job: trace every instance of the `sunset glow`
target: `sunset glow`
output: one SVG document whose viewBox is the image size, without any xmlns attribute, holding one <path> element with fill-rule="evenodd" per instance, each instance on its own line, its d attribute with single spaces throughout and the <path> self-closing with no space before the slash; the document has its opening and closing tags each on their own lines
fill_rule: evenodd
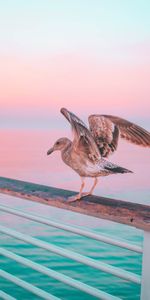
<svg viewBox="0 0 150 300">
<path fill-rule="evenodd" d="M 0 116 L 1 120 L 0 126 L 4 128 L 47 128 L 54 127 L 53 117 L 58 117 L 60 107 L 64 106 L 84 117 L 92 112 L 116 114 L 136 120 L 147 127 L 150 107 L 150 87 L 149 83 L 150 71 L 150 20 L 148 12 L 150 8 L 149 0 L 143 2 L 137 1 L 88 1 L 46 1 L 29 1 L 21 2 L 17 0 L 13 1 L 0 2 L 0 25 L 3 30 L 0 34 L 1 43 L 0 54 L 0 71 L 1 93 L 0 99 L 1 105 Z"/>
</svg>

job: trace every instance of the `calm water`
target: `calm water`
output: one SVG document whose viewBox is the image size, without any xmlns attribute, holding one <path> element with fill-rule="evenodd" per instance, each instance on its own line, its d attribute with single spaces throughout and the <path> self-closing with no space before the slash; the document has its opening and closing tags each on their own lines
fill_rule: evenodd
<svg viewBox="0 0 150 300">
<path fill-rule="evenodd" d="M 0 151 L 0 163 L 1 167 L 0 174 L 2 176 L 40 183 L 63 188 L 78 190 L 80 181 L 77 175 L 73 173 L 70 169 L 63 165 L 58 154 L 48 157 L 46 155 L 46 151 L 60 134 L 57 131 L 53 136 L 47 132 L 25 132 L 14 131 L 10 133 L 6 130 L 1 133 L 1 138 L 3 142 Z M 88 256 L 137 273 L 141 274 L 141 255 L 96 241 L 42 225 L 14 216 L 8 214 L 0 213 L 0 220 L 2 224 L 28 234 L 38 237 L 39 239 L 51 242 L 56 245 L 69 249 Z M 138 285 L 126 282 L 118 278 L 104 273 L 41 249 L 32 246 L 15 239 L 1 235 L 0 240 L 1 245 L 14 252 L 74 278 L 98 288 L 118 296 L 123 299 L 134 300 L 140 299 L 140 289 Z M 96 194 L 114 197 L 142 203 L 150 204 L 149 177 L 150 163 L 148 150 L 139 148 L 121 143 L 117 154 L 114 155 L 111 160 L 134 171 L 135 174 L 111 176 L 101 180 L 96 190 Z M 44 215 L 47 217 L 74 225 L 87 227 L 98 232 L 112 234 L 119 238 L 121 237 L 138 244 L 142 244 L 142 232 L 130 227 L 62 210 L 57 209 L 11 197 L 0 195 L 0 203 L 25 210 L 31 212 Z M 80 299 L 90 300 L 95 298 L 87 295 L 39 273 L 1 256 L 0 261 L 2 269 L 6 270 L 35 285 L 42 288 L 63 299 L 70 300 Z M 37 299 L 39 298 L 4 280 L 0 280 L 0 285 L 2 289 L 18 299 Z M 88 179 L 87 186 L 91 183 Z"/>
</svg>

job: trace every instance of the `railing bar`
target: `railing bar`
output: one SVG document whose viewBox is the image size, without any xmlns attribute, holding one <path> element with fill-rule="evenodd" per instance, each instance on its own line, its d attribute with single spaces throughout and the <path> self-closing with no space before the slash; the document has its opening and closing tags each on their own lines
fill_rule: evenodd
<svg viewBox="0 0 150 300">
<path fill-rule="evenodd" d="M 93 259 L 66 249 L 56 246 L 29 236 L 16 231 L 9 228 L 3 227 L 5 226 L 0 226 L 0 231 L 6 234 L 29 243 L 40 247 L 57 254 L 74 260 L 92 267 L 98 269 L 129 281 L 136 282 L 134 283 L 140 284 L 141 282 L 141 277 L 138 275 L 130 272 L 107 264 L 102 262 L 99 262 Z"/>
<path fill-rule="evenodd" d="M 72 226 L 61 223 L 41 217 L 38 215 L 27 213 L 24 212 L 20 210 L 11 208 L 7 206 L 0 205 L 0 210 L 25 218 L 36 221 L 40 223 L 48 225 L 67 231 L 84 236 L 113 245 L 127 249 L 133 251 L 140 253 L 142 253 L 143 252 L 142 247 L 141 247 L 137 245 L 131 244 L 122 239 L 118 240 L 116 240 L 116 237 L 105 235 L 103 234 L 99 234 L 89 231 Z"/>
<path fill-rule="evenodd" d="M 141 292 L 141 300 L 149 300 L 150 298 L 150 232 L 148 231 L 144 231 L 144 243 L 143 241 L 144 247 L 144 251 L 142 259 L 142 275 Z"/>
<path fill-rule="evenodd" d="M 13 297 L 1 290 L 0 291 L 0 299 L 9 300 L 17 300 L 17 299 Z"/>
<path fill-rule="evenodd" d="M 36 295 L 37 295 L 44 299 L 49 300 L 60 300 L 60 298 L 54 296 L 46 292 L 23 280 L 3 270 L 0 270 L 0 276 L 4 278 L 9 281 L 10 281 L 19 286 L 35 294 Z"/>
<path fill-rule="evenodd" d="M 78 289 L 89 294 L 98 298 L 102 300 L 121 300 L 120 298 L 113 296 L 107 293 L 90 286 L 72 278 L 60 273 L 41 265 L 23 257 L 9 251 L 3 248 L 0 248 L 0 254 L 1 254 L 14 260 L 29 267 L 46 275 L 50 277 L 52 277 L 68 285 Z"/>
</svg>

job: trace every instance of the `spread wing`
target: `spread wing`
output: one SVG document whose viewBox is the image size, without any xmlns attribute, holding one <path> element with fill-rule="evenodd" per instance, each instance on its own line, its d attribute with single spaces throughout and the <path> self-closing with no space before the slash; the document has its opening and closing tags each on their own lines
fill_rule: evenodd
<svg viewBox="0 0 150 300">
<path fill-rule="evenodd" d="M 74 150 L 80 153 L 83 152 L 88 158 L 90 160 L 93 162 L 97 162 L 96 161 L 101 159 L 101 156 L 99 150 L 91 133 L 83 122 L 75 115 L 71 112 L 64 108 L 63 109 L 62 107 L 61 112 L 66 118 L 68 120 L 72 127 L 74 137 L 73 144 Z"/>
<path fill-rule="evenodd" d="M 98 146 L 102 156 L 107 157 L 108 155 L 116 150 L 118 144 L 119 134 L 121 138 L 125 139 L 130 142 L 144 147 L 150 147 L 150 133 L 141 127 L 124 119 L 117 117 L 109 115 L 92 115 L 90 116 L 89 117 L 89 121 L 90 129 L 95 140 Z"/>
<path fill-rule="evenodd" d="M 115 116 L 107 115 L 109 116 L 105 115 L 103 116 L 105 117 L 113 122 L 119 129 L 121 138 L 125 139 L 130 142 L 140 146 L 146 147 L 150 147 L 150 132 L 147 131 L 143 128 L 133 123 L 121 118 Z"/>
</svg>

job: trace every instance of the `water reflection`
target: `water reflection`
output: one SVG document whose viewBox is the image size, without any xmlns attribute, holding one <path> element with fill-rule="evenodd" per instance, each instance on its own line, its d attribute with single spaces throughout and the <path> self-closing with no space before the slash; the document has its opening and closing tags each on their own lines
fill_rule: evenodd
<svg viewBox="0 0 150 300">
<path fill-rule="evenodd" d="M 60 153 L 55 153 L 48 157 L 46 154 L 47 150 L 58 137 L 68 135 L 68 132 L 61 130 L 46 131 L 26 130 L 2 130 L 0 134 L 1 138 L 0 161 L 0 176 L 3 176 L 53 186 L 61 188 L 74 190 L 78 191 L 80 184 L 80 180 L 79 176 L 62 162 L 60 155 Z M 135 173 L 134 174 L 114 175 L 103 178 L 100 178 L 99 183 L 95 191 L 96 194 L 127 199 L 132 201 L 150 203 L 149 181 L 150 175 L 150 168 L 149 149 L 146 149 L 132 145 L 123 141 L 121 141 L 119 145 L 118 150 L 115 154 L 110 157 L 111 161 L 131 170 Z M 90 185 L 92 184 L 91 179 L 87 179 L 87 184 L 86 189 L 89 189 Z"/>
</svg>

